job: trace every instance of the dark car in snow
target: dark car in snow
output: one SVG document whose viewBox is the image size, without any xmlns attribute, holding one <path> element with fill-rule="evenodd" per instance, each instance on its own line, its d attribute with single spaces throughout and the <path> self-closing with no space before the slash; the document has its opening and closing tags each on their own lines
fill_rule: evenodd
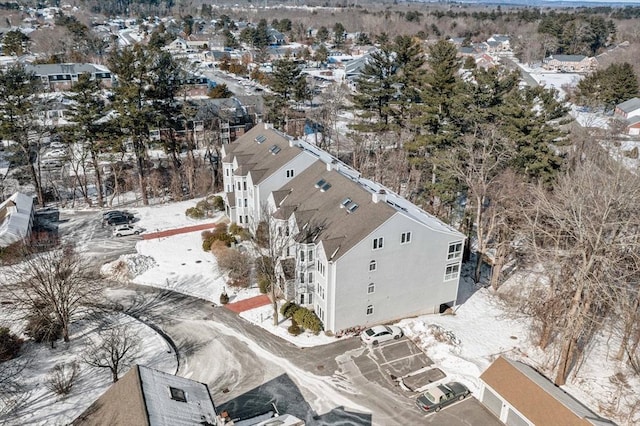
<svg viewBox="0 0 640 426">
<path fill-rule="evenodd" d="M 469 388 L 458 382 L 448 382 L 450 383 L 434 385 L 420 395 L 416 400 L 416 405 L 422 410 L 426 412 L 436 412 L 449 405 L 457 401 L 460 401 L 470 394 Z"/>
</svg>

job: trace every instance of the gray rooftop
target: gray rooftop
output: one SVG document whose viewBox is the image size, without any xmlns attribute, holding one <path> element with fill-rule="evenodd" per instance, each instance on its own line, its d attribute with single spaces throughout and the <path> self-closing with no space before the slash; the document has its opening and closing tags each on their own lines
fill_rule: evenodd
<svg viewBox="0 0 640 426">
<path fill-rule="evenodd" d="M 633 98 L 628 100 L 617 105 L 617 107 L 621 110 L 626 113 L 632 112 L 636 110 L 640 109 L 640 98 L 636 97 Z"/>
<path fill-rule="evenodd" d="M 64 64 L 44 64 L 26 65 L 25 69 L 38 75 L 80 74 L 87 73 L 110 73 L 109 69 L 101 65 L 85 63 L 66 63 Z"/>
<path fill-rule="evenodd" d="M 582 55 L 553 55 L 549 57 L 549 60 L 557 60 L 561 62 L 580 62 L 586 58 L 586 56 Z"/>
</svg>

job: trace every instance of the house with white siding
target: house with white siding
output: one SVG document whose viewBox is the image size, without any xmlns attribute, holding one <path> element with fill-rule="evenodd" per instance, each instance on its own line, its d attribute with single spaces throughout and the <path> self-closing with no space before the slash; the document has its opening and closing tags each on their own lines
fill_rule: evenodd
<svg viewBox="0 0 640 426">
<path fill-rule="evenodd" d="M 28 239 L 31 235 L 35 212 L 35 204 L 32 196 L 17 192 L 0 204 L 0 248 L 5 247 L 17 242 Z"/>
<path fill-rule="evenodd" d="M 236 142 L 224 146 L 223 170 L 225 190 L 226 211 L 231 220 L 254 231 L 266 213 L 278 229 L 277 234 L 290 237 L 280 259 L 282 273 L 278 284 L 286 298 L 313 309 L 322 321 L 326 330 L 337 332 L 348 328 L 389 322 L 406 317 L 437 312 L 456 303 L 457 292 L 465 237 L 459 232 L 381 185 L 362 177 L 359 173 L 313 145 L 289 137 L 260 123 Z"/>
</svg>

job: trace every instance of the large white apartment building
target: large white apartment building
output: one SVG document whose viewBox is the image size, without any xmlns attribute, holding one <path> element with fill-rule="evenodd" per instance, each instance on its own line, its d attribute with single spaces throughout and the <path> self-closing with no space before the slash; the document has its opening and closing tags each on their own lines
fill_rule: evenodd
<svg viewBox="0 0 640 426">
<path fill-rule="evenodd" d="M 438 312 L 443 305 L 452 306 L 456 301 L 464 241 L 464 235 L 381 185 L 361 177 L 359 173 L 312 145 L 302 141 L 296 141 L 260 123 L 235 143 L 224 147 L 223 171 L 228 214 L 232 220 L 252 228 L 263 219 L 267 211 L 290 241 L 283 257 L 294 266 L 294 273 L 286 274 L 281 283 L 287 298 L 313 308 L 324 324 L 326 330 L 337 332 L 347 328 L 387 322 L 410 316 Z"/>
</svg>

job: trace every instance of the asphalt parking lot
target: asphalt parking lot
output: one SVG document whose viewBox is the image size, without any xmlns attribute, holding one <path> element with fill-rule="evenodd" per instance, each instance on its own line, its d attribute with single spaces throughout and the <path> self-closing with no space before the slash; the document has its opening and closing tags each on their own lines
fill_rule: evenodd
<svg viewBox="0 0 640 426">
<path fill-rule="evenodd" d="M 499 426 L 503 424 L 492 414 L 474 397 L 468 397 L 464 400 L 453 404 L 436 413 L 424 413 L 414 405 L 416 397 L 433 382 L 446 382 L 446 374 L 416 345 L 409 338 L 405 337 L 399 340 L 381 344 L 377 346 L 364 346 L 361 352 L 354 354 L 351 358 L 361 375 L 369 381 L 384 387 L 405 398 L 415 411 L 411 413 L 410 418 L 422 418 L 421 424 L 432 424 L 457 426 L 468 425 Z"/>
</svg>

